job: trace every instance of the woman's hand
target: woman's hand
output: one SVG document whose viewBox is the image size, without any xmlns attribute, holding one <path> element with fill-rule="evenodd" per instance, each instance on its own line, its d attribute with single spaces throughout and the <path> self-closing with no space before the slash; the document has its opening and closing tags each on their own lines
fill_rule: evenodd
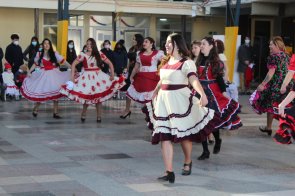
<svg viewBox="0 0 295 196">
<path fill-rule="evenodd" d="M 130 82 L 133 83 L 134 82 L 134 78 L 132 77 L 130 77 Z"/>
<path fill-rule="evenodd" d="M 257 87 L 257 91 L 263 91 L 265 88 L 266 87 L 262 84 L 261 84 Z"/>
<path fill-rule="evenodd" d="M 286 116 L 285 111 L 285 107 L 283 105 L 279 104 L 279 115 L 283 117 L 285 117 Z"/>
<path fill-rule="evenodd" d="M 204 107 L 208 104 L 208 100 L 206 95 L 202 95 L 200 99 L 200 104 L 203 108 Z"/>
<path fill-rule="evenodd" d="M 159 90 L 160 89 L 156 87 L 155 91 L 153 93 L 152 98 L 153 100 L 156 96 L 157 97 Z"/>
<path fill-rule="evenodd" d="M 111 74 L 110 79 L 112 82 L 114 79 L 114 74 Z"/>
<path fill-rule="evenodd" d="M 282 94 L 286 93 L 287 90 L 285 85 L 284 84 L 281 86 L 280 93 Z"/>
<path fill-rule="evenodd" d="M 28 72 L 27 75 L 27 77 L 31 77 L 32 73 L 31 75 L 31 72 Z"/>
</svg>

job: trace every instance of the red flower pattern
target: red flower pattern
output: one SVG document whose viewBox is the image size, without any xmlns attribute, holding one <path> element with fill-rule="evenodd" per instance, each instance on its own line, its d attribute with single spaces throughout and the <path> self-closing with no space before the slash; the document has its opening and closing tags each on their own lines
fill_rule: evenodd
<svg viewBox="0 0 295 196">
<path fill-rule="evenodd" d="M 85 76 L 82 76 L 82 80 L 86 79 L 85 78 Z"/>
<path fill-rule="evenodd" d="M 86 87 L 86 83 L 83 83 L 82 86 L 85 87 Z"/>
<path fill-rule="evenodd" d="M 94 93 L 95 90 L 95 86 L 91 86 L 93 87 L 91 88 Z"/>
<path fill-rule="evenodd" d="M 101 83 L 106 84 L 106 81 L 104 80 L 101 81 L 103 82 Z"/>
<path fill-rule="evenodd" d="M 100 86 L 100 83 L 99 82 L 95 83 L 98 85 L 96 86 Z"/>
</svg>

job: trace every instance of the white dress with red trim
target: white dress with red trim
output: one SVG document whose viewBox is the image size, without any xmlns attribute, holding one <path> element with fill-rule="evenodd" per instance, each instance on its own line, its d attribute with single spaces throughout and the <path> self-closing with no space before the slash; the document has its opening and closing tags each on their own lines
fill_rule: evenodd
<svg viewBox="0 0 295 196">
<path fill-rule="evenodd" d="M 240 114 L 240 106 L 238 102 L 236 102 L 233 98 L 229 99 L 223 95 L 215 77 L 213 76 L 212 71 L 212 67 L 210 64 L 208 68 L 204 74 L 204 66 L 199 66 L 197 71 L 199 78 L 201 84 L 203 88 L 208 100 L 208 105 L 205 107 L 208 107 L 213 110 L 220 115 L 221 121 L 217 122 L 216 123 L 216 129 L 222 128 L 226 128 L 232 130 L 237 129 L 242 126 L 241 120 L 240 119 L 238 115 L 239 112 Z"/>
<path fill-rule="evenodd" d="M 160 79 L 157 73 L 157 67 L 158 63 L 162 58 L 164 55 L 163 51 L 159 50 L 154 50 L 151 55 L 144 55 L 143 52 L 138 52 L 137 55 L 137 62 L 140 66 L 139 68 L 139 72 L 134 76 L 134 80 L 133 82 L 128 89 L 126 95 L 133 100 L 140 103 L 145 103 L 149 102 L 152 98 L 153 93 L 156 86 Z"/>
<path fill-rule="evenodd" d="M 20 90 L 22 95 L 27 99 L 31 101 L 38 102 L 42 102 L 52 100 L 56 100 L 64 96 L 59 92 L 61 87 L 65 82 L 70 80 L 71 76 L 70 71 L 61 72 L 58 67 L 47 58 L 45 56 L 41 61 L 40 65 L 38 65 L 40 56 L 40 53 L 37 53 L 35 60 L 35 65 L 40 66 L 40 69 L 35 69 L 35 70 L 30 77 L 26 77 L 24 81 Z M 63 57 L 56 52 L 55 55 L 58 63 L 62 64 L 65 61 Z"/>
<path fill-rule="evenodd" d="M 3 83 L 4 83 L 6 87 L 5 94 L 18 96 L 20 95 L 19 90 L 19 89 L 16 85 L 14 81 L 14 76 L 12 72 L 8 72 L 6 71 L 2 73 L 2 75 Z"/>
<path fill-rule="evenodd" d="M 124 86 L 125 82 L 124 83 L 125 78 L 122 76 L 118 77 L 114 77 L 114 80 L 110 81 L 110 76 L 101 71 L 101 69 L 97 66 L 96 59 L 82 52 L 77 58 L 77 60 L 83 63 L 83 67 L 81 72 L 79 76 L 75 80 L 74 87 L 71 89 L 67 89 L 67 85 L 63 85 L 60 91 L 63 95 L 66 95 L 69 99 L 74 100 L 80 103 L 85 104 L 95 104 L 100 103 L 107 100 L 111 98 L 115 92 L 123 86 Z M 104 61 L 108 58 L 102 53 L 100 53 L 102 60 Z"/>
<path fill-rule="evenodd" d="M 192 60 L 184 59 L 173 65 L 165 64 L 160 70 L 160 77 L 162 81 L 161 88 L 155 98 L 150 102 L 146 104 L 149 114 L 150 120 L 153 125 L 152 140 L 152 144 L 156 144 L 162 141 L 169 140 L 173 142 L 179 142 L 183 140 L 189 140 L 197 142 L 201 142 L 207 139 L 207 136 L 214 130 L 215 124 L 219 117 L 214 114 L 214 111 L 206 107 L 201 107 L 200 100 L 196 97 L 194 95 L 188 86 L 188 78 L 192 75 L 196 75 L 196 66 Z"/>
</svg>

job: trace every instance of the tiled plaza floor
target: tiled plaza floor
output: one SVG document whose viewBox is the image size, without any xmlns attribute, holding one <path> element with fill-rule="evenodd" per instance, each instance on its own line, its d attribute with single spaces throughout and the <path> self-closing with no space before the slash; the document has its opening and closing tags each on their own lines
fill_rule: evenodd
<svg viewBox="0 0 295 196">
<path fill-rule="evenodd" d="M 241 97 L 244 112 L 240 115 L 245 125 L 240 130 L 232 132 L 222 132 L 223 141 L 221 151 L 218 155 L 211 154 L 210 159 L 203 161 L 197 160 L 202 148 L 198 143 L 193 146 L 193 168 L 192 175 L 184 177 L 180 175 L 183 159 L 180 145 L 174 145 L 175 149 L 174 166 L 176 177 L 175 184 L 157 182 L 156 178 L 164 173 L 164 168 L 159 144 L 154 146 L 150 144 L 150 132 L 147 128 L 139 106 L 133 105 L 131 117 L 124 120 L 119 118 L 120 114 L 125 103 L 123 100 L 112 100 L 104 103 L 104 112 L 101 124 L 96 123 L 96 119 L 94 107 L 89 108 L 85 124 L 80 122 L 81 105 L 64 100 L 60 104 L 60 113 L 64 119 L 52 119 L 52 103 L 43 104 L 36 119 L 31 115 L 33 104 L 25 100 L 9 102 L 0 102 L 0 196 L 8 195 L 17 196 L 89 196 L 104 195 L 108 196 L 165 195 L 173 196 L 177 195 L 208 196 L 206 195 L 255 196 L 273 195 L 282 196 L 295 195 L 295 145 L 284 146 L 276 144 L 270 137 L 258 131 L 258 126 L 265 123 L 265 116 L 259 116 L 253 113 L 247 104 L 246 97 Z M 278 123 L 274 123 L 274 129 Z"/>
</svg>

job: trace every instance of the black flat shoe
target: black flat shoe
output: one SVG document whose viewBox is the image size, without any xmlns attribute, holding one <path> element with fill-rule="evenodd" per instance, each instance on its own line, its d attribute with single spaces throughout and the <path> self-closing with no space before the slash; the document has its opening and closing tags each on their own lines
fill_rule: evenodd
<svg viewBox="0 0 295 196">
<path fill-rule="evenodd" d="M 213 154 L 218 154 L 220 151 L 222 140 L 220 139 L 218 140 L 216 140 L 215 143 L 213 150 Z"/>
<path fill-rule="evenodd" d="M 188 166 L 189 168 L 189 170 L 182 169 L 182 175 L 186 176 L 191 174 L 192 164 L 192 160 L 189 164 L 185 163 L 184 163 L 183 167 L 184 167 Z"/>
<path fill-rule="evenodd" d="M 85 117 L 81 117 L 81 122 L 83 122 L 84 123 L 86 119 Z"/>
<path fill-rule="evenodd" d="M 102 122 L 101 118 L 97 118 L 97 123 L 101 123 Z"/>
<path fill-rule="evenodd" d="M 53 118 L 57 119 L 61 119 L 62 117 L 57 114 L 59 113 L 54 113 L 53 116 Z"/>
<path fill-rule="evenodd" d="M 129 115 L 129 119 L 131 115 L 131 111 L 130 110 L 127 114 L 123 115 L 120 116 L 121 119 L 126 119 Z"/>
<path fill-rule="evenodd" d="M 198 160 L 202 160 L 209 159 L 210 155 L 210 152 L 208 151 L 203 151 L 203 152 L 198 158 Z"/>
<path fill-rule="evenodd" d="M 32 113 L 33 117 L 37 117 L 38 113 L 37 111 L 33 111 Z"/>
<path fill-rule="evenodd" d="M 157 178 L 159 181 L 169 181 L 169 183 L 174 183 L 175 181 L 175 176 L 174 172 L 166 171 L 167 175 Z"/>
<path fill-rule="evenodd" d="M 264 133 L 267 133 L 270 137 L 272 134 L 272 129 L 266 129 L 266 127 L 259 127 L 259 130 Z"/>
</svg>

